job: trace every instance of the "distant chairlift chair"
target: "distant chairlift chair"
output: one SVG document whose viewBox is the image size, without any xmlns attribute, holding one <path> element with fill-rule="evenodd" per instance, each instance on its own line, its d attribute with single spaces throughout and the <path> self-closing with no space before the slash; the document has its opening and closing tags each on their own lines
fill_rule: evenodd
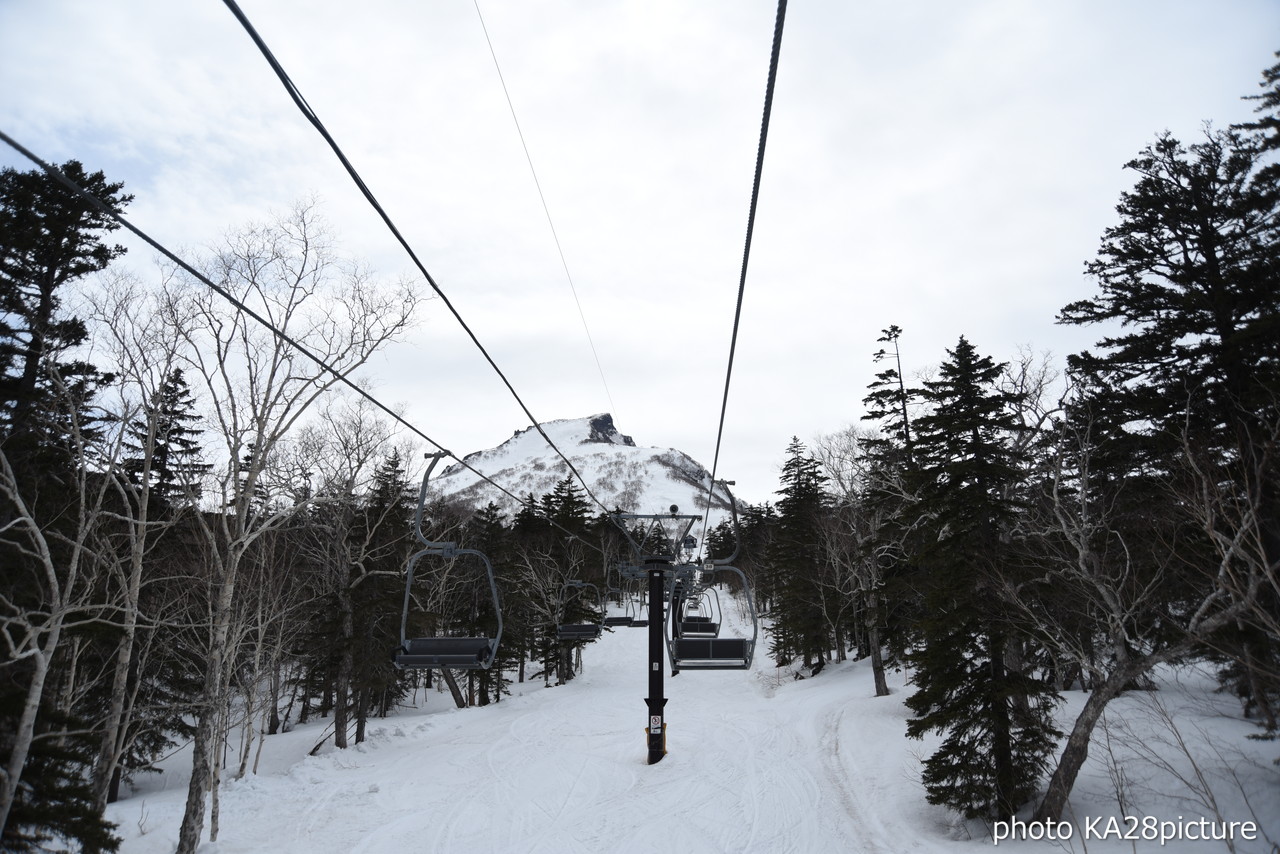
<svg viewBox="0 0 1280 854">
<path fill-rule="evenodd" d="M 649 624 L 649 616 L 641 616 L 642 611 L 647 614 L 649 609 L 645 591 L 642 589 L 639 594 L 639 598 L 638 602 L 635 606 L 635 615 L 627 625 L 630 627 L 641 628 L 646 628 Z"/>
<path fill-rule="evenodd" d="M 630 589 L 609 585 L 606 576 L 606 602 L 615 596 L 621 600 L 625 598 L 626 606 L 626 613 L 621 615 L 606 616 L 602 622 L 605 627 L 631 626 L 635 617 L 634 610 L 634 603 Z"/>
<path fill-rule="evenodd" d="M 673 572 L 667 598 L 673 605 L 667 640 L 673 675 L 683 670 L 745 670 L 750 669 L 759 633 L 759 622 L 749 582 L 745 574 L 729 563 L 736 557 L 741 541 L 735 502 L 731 495 L 729 503 L 736 543 L 733 553 L 728 558 L 709 560 L 700 567 L 692 567 L 688 579 L 690 591 L 714 591 L 715 574 L 726 572 L 735 574 L 740 578 L 752 623 L 752 637 L 719 637 L 719 623 L 711 631 L 709 617 L 705 622 L 696 619 L 700 613 L 691 620 L 686 609 L 678 607 L 686 601 L 685 585 L 678 572 Z M 696 628 L 701 621 L 704 632 L 700 637 Z M 715 602 L 719 610 L 719 596 L 715 592 Z M 684 632 L 687 625 L 694 632 Z M 724 616 L 721 610 L 719 616 L 722 622 Z M 680 617 L 680 610 L 687 612 Z"/>
<path fill-rule="evenodd" d="M 457 548 L 455 543 L 429 541 L 422 532 L 422 521 L 430 473 L 445 454 L 434 454 L 424 475 L 415 516 L 415 536 L 425 546 L 408 559 L 406 574 L 406 585 L 400 633 L 400 645 L 394 656 L 394 665 L 399 669 L 437 669 L 450 668 L 471 670 L 490 668 L 494 661 L 503 630 L 501 605 L 493 566 L 484 554 L 474 549 Z M 421 557 L 429 555 L 450 558 L 471 555 L 480 559 L 485 566 L 497 623 L 494 637 L 469 637 L 449 636 L 409 638 L 407 632 L 415 567 Z"/>
<path fill-rule="evenodd" d="M 718 638 L 722 619 L 718 619 L 712 614 L 720 614 L 720 610 L 718 591 L 713 588 L 707 588 L 702 593 L 698 600 L 690 605 L 689 611 L 681 619 L 679 637 L 687 639 L 698 638 Z M 702 603 L 706 603 L 705 610 Z"/>
<path fill-rule="evenodd" d="M 603 627 L 601 622 L 572 624 L 564 623 L 557 625 L 557 638 L 566 641 L 590 641 L 598 639 L 602 635 Z M 560 611 L 564 615 L 568 604 L 573 598 L 578 597 L 588 588 L 594 591 L 599 612 L 603 615 L 605 608 L 599 589 L 595 584 L 572 579 L 561 586 Z M 571 589 L 576 593 L 570 593 Z"/>
</svg>

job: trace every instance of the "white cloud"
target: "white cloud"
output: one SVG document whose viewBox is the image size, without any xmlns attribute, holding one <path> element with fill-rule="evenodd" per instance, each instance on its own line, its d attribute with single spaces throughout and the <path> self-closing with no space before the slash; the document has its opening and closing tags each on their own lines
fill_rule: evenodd
<svg viewBox="0 0 1280 854">
<path fill-rule="evenodd" d="M 1054 327 L 1056 309 L 1089 291 L 1081 273 L 1130 178 L 1120 167 L 1163 127 L 1190 136 L 1205 118 L 1223 125 L 1249 116 L 1248 95 L 1272 59 L 1280 9 L 1267 0 L 1106 3 L 839 3 L 790 4 L 721 466 L 747 499 L 770 499 L 786 442 L 857 420 L 879 329 L 896 322 L 910 366 L 935 363 L 963 332 L 985 353 L 1008 359 L 1020 343 L 1067 353 L 1092 341 L 1090 331 Z M 710 465 L 740 261 L 774 12 L 772 2 L 547 2 L 483 2 L 482 8 L 612 390 L 619 428 L 644 444 L 677 446 Z M 542 419 L 577 417 L 609 408 L 472 4 L 244 1 L 242 6 L 436 277 Z M 411 267 L 222 4 L 123 0 L 112 4 L 48 0 L 0 5 L 0 127 L 49 160 L 76 157 L 135 193 L 130 218 L 172 248 L 210 243 L 224 230 L 317 193 L 346 248 L 392 278 Z M 519 409 L 436 303 L 416 336 L 368 369 L 383 395 L 405 403 L 410 418 L 460 452 L 494 444 L 521 426 Z M 137 249 L 129 261 L 147 274 L 150 253 Z M 0 165 L 29 166 L 5 150 Z"/>
</svg>

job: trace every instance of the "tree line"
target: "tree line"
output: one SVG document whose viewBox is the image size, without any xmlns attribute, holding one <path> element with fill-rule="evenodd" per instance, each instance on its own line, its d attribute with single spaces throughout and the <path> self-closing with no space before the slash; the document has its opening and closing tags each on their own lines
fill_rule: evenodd
<svg viewBox="0 0 1280 854">
<path fill-rule="evenodd" d="M 879 370 L 864 399 L 863 423 L 819 440 L 812 452 L 796 439 L 787 449 L 777 502 L 748 509 L 745 557 L 770 620 L 770 651 L 777 663 L 815 667 L 853 654 L 871 659 L 877 695 L 888 694 L 883 668 L 896 664 L 910 671 L 908 736 L 938 733 L 942 745 L 923 762 L 927 798 L 972 818 L 1006 819 L 1034 800 L 1036 819 L 1058 821 L 1106 705 L 1164 663 L 1207 660 L 1268 738 L 1275 738 L 1280 700 L 1280 186 L 1280 70 L 1265 71 L 1258 121 L 1218 131 L 1209 126 L 1189 145 L 1165 132 L 1126 166 L 1136 176 L 1087 271 L 1097 291 L 1062 308 L 1058 323 L 1103 327 L 1094 349 L 1070 355 L 1060 373 L 1047 358 L 1025 353 L 1011 363 L 997 363 L 962 335 L 935 369 L 914 380 L 903 371 L 903 329 L 889 326 L 873 358 Z M 1090 697 L 1066 734 L 1055 729 L 1052 713 L 1064 690 L 1087 689 Z"/>
<path fill-rule="evenodd" d="M 6 851 L 40 850 L 48 841 L 71 841 L 86 851 L 113 851 L 118 843 L 102 813 L 127 785 L 177 747 L 191 744 L 193 770 L 178 850 L 193 851 L 205 832 L 218 838 L 218 782 L 255 769 L 262 738 L 317 717 L 333 721 L 324 734 L 340 748 L 364 739 L 368 717 L 386 714 L 423 687 L 418 677 L 394 670 L 416 498 L 414 449 L 365 398 L 342 391 L 339 382 L 409 327 L 419 300 L 409 282 L 384 283 L 339 253 L 317 209 L 306 203 L 271 221 L 245 226 L 202 255 L 196 268 L 326 363 L 307 358 L 181 269 L 162 268 L 155 283 L 110 266 L 125 250 L 109 241 L 116 220 L 43 172 L 6 169 L 0 175 L 0 557 L 0 839 Z M 574 647 L 555 640 L 555 623 L 595 617 L 602 603 L 562 592 L 566 579 L 606 582 L 605 569 L 617 554 L 617 541 L 568 479 L 508 520 L 492 505 L 477 512 L 438 504 L 428 509 L 428 537 L 458 539 L 491 552 L 500 566 L 506 624 L 500 669 L 445 681 L 458 706 L 499 701 L 510 678 L 565 682 L 582 663 Z M 475 567 L 457 559 L 426 568 L 410 602 L 409 635 L 470 631 L 494 618 Z M 117 214 L 132 200 L 119 185 L 71 160 L 60 170 Z"/>
</svg>

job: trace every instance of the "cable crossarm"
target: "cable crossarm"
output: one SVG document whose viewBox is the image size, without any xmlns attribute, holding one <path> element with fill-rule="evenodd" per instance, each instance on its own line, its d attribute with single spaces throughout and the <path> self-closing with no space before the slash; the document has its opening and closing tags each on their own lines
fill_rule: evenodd
<svg viewBox="0 0 1280 854">
<path fill-rule="evenodd" d="M 149 246 L 216 293 L 232 306 L 259 324 L 279 340 L 312 361 L 324 371 L 416 436 L 438 449 L 441 456 L 447 456 L 521 506 L 530 506 L 537 510 L 537 506 L 512 492 L 442 445 L 352 380 L 346 372 L 339 371 L 304 345 L 273 325 L 269 320 L 234 296 L 231 292 L 211 280 L 187 262 L 68 177 L 57 168 L 43 160 L 0 129 L 0 140 L 9 146 L 94 207 L 145 242 Z M 548 517 L 542 516 L 546 521 L 571 536 L 577 536 Z M 583 544 L 604 554 L 604 549 L 582 539 Z"/>
<path fill-rule="evenodd" d="M 632 550 L 635 560 L 641 564 L 655 561 L 673 563 L 678 559 L 680 550 L 694 523 L 700 518 L 696 515 L 678 513 L 678 508 L 673 505 L 669 514 L 652 514 L 612 513 L 610 517 L 616 526 L 623 534 Z M 626 522 L 643 522 L 643 534 L 638 542 L 632 530 L 627 527 Z"/>
<path fill-rule="evenodd" d="M 223 0 L 225 4 L 252 39 L 298 108 L 328 144 L 358 188 L 408 255 L 415 266 L 501 380 L 533 426 L 552 449 L 565 463 L 569 470 L 582 484 L 587 495 L 606 513 L 612 512 L 594 493 L 580 472 L 551 439 L 515 389 L 513 385 L 432 276 L 338 145 L 333 137 L 243 12 L 234 0 Z"/>
<path fill-rule="evenodd" d="M 747 224 L 739 287 L 733 323 L 723 394 L 707 500 L 709 513 L 711 494 L 717 473 L 738 334 L 759 192 L 778 64 L 786 9 L 786 0 L 779 0 L 777 10 L 754 177 Z"/>
</svg>

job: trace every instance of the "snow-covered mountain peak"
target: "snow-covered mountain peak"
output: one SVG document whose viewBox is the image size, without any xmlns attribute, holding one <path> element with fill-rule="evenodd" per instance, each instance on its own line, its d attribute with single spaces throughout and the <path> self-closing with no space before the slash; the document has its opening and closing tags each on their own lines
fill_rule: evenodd
<svg viewBox="0 0 1280 854">
<path fill-rule="evenodd" d="M 571 462 L 601 502 L 611 509 L 642 513 L 666 511 L 673 503 L 687 512 L 701 512 L 705 507 L 705 492 L 710 473 L 690 456 L 676 449 L 638 446 L 631 436 L 621 433 L 608 412 L 585 417 L 542 422 L 542 431 Z M 468 466 L 486 475 L 522 499 L 532 494 L 536 499 L 553 490 L 555 484 L 571 474 L 569 468 L 538 430 L 531 426 L 515 431 L 512 437 L 497 447 L 468 454 L 463 458 Z M 492 501 L 510 516 L 517 508 L 517 502 L 489 484 L 462 464 L 453 464 L 432 481 L 434 494 L 480 507 Z M 722 495 L 717 491 L 717 506 L 723 506 Z"/>
<path fill-rule="evenodd" d="M 622 434 L 617 430 L 611 414 L 603 413 L 583 418 L 554 420 L 542 424 L 543 431 L 559 446 L 563 444 L 576 445 L 595 443 L 614 444 L 635 447 L 635 443 L 632 437 Z M 531 437 L 535 444 L 545 447 L 545 442 L 534 426 L 515 431 L 511 440 L 499 447 L 504 448 L 511 442 L 526 436 Z"/>
</svg>

